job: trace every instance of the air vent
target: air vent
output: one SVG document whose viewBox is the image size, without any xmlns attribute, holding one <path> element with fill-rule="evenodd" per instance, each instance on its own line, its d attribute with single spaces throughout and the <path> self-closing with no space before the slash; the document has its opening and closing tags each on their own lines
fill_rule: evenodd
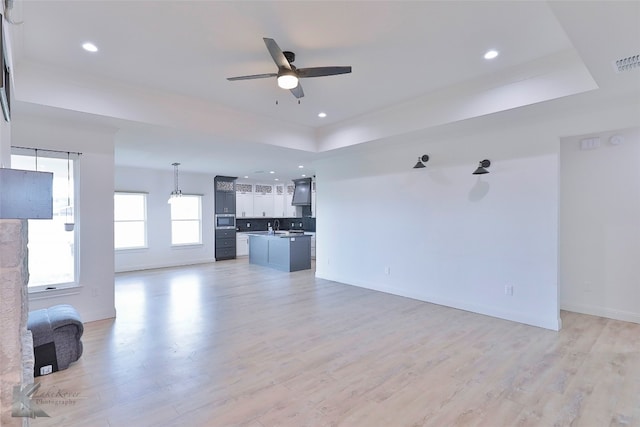
<svg viewBox="0 0 640 427">
<path fill-rule="evenodd" d="M 634 69 L 640 69 L 640 55 L 636 55 L 625 58 L 620 59 L 615 61 L 614 67 L 618 73 L 626 71 L 630 71 Z"/>
</svg>

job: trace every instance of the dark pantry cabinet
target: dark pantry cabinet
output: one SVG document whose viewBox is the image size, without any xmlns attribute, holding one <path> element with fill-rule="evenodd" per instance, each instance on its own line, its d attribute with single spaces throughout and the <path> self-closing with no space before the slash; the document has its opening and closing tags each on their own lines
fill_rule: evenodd
<svg viewBox="0 0 640 427">
<path fill-rule="evenodd" d="M 216 176 L 214 180 L 215 186 L 215 214 L 227 217 L 232 215 L 235 218 L 236 201 L 235 184 L 236 177 Z M 236 231 L 235 226 L 218 226 L 218 218 L 216 218 L 215 241 L 215 260 L 221 260 L 232 259 L 236 258 Z M 234 220 L 231 224 L 235 224 Z"/>
</svg>

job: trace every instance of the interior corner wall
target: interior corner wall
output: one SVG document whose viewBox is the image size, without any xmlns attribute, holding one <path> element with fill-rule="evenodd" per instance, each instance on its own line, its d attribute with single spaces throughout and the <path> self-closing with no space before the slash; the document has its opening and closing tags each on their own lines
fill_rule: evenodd
<svg viewBox="0 0 640 427">
<path fill-rule="evenodd" d="M 640 287 L 637 282 L 640 274 L 640 172 L 640 127 L 602 131 L 585 135 L 562 138 L 561 151 L 560 259 L 561 307 L 567 310 L 640 323 Z M 586 138 L 599 138 L 599 146 L 592 149 L 581 149 L 581 141 Z M 623 138 L 619 144 L 610 138 L 616 135 Z"/>
<path fill-rule="evenodd" d="M 79 240 L 79 287 L 66 290 L 49 291 L 29 295 L 29 309 L 33 310 L 63 303 L 74 305 L 85 322 L 115 317 L 114 286 L 113 215 L 114 165 L 114 142 L 112 130 L 84 127 L 76 123 L 48 120 L 32 116 L 16 114 L 12 122 L 12 145 L 64 151 L 82 152 L 78 164 L 79 182 L 78 217 L 76 224 Z"/>
<path fill-rule="evenodd" d="M 607 128 L 610 124 L 634 121 L 634 110 L 622 105 L 571 110 L 556 108 L 547 112 L 548 103 L 468 121 L 434 131 L 363 146 L 359 149 L 341 150 L 316 162 L 318 204 L 323 207 L 316 224 L 318 235 L 316 258 L 316 276 L 323 278 L 555 330 L 561 327 L 558 290 L 558 253 L 559 165 L 560 137 L 578 129 Z M 471 174 L 481 159 L 492 161 L 489 175 L 476 176 Z M 425 169 L 411 169 L 422 153 L 432 156 Z M 507 295 L 508 286 L 513 286 L 513 295 Z"/>
<path fill-rule="evenodd" d="M 170 205 L 166 202 L 174 186 L 174 174 L 172 165 L 167 165 L 166 170 L 159 170 L 125 167 L 115 167 L 115 191 L 147 192 L 147 248 L 141 249 L 121 250 L 115 251 L 115 271 L 120 272 L 214 262 L 214 192 L 213 175 L 179 172 L 179 186 L 183 194 L 202 194 L 202 245 L 171 246 L 171 228 Z"/>
<path fill-rule="evenodd" d="M 11 165 L 10 159 L 11 153 L 11 127 L 8 122 L 4 121 L 4 119 L 0 118 L 0 168 L 9 168 Z"/>
</svg>

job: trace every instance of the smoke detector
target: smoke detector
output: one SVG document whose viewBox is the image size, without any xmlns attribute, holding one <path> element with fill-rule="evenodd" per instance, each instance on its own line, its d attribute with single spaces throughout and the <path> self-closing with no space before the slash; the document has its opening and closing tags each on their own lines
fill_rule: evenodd
<svg viewBox="0 0 640 427">
<path fill-rule="evenodd" d="M 635 55 L 630 57 L 622 58 L 617 60 L 613 63 L 614 67 L 618 73 L 626 71 L 630 71 L 637 68 L 640 68 L 640 55 Z"/>
</svg>

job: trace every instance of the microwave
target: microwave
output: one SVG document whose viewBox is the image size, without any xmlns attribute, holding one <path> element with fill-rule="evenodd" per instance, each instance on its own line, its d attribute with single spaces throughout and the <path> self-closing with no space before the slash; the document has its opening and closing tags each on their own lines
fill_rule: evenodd
<svg viewBox="0 0 640 427">
<path fill-rule="evenodd" d="M 235 214 L 215 214 L 215 229 L 235 229 L 236 227 Z"/>
</svg>

